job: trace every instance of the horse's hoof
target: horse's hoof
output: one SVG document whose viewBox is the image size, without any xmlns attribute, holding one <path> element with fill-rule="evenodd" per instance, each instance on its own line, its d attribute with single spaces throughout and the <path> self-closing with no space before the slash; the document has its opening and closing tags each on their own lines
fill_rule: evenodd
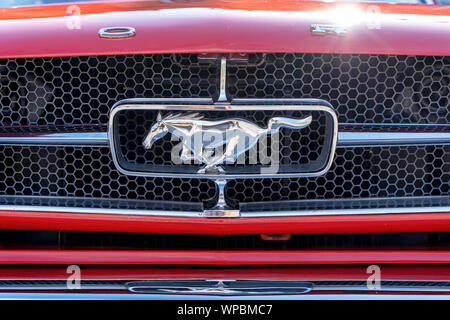
<svg viewBox="0 0 450 320">
<path fill-rule="evenodd" d="M 197 173 L 204 174 L 220 174 L 225 173 L 225 170 L 220 166 L 206 166 L 202 168 L 200 168 L 197 172 Z"/>
</svg>

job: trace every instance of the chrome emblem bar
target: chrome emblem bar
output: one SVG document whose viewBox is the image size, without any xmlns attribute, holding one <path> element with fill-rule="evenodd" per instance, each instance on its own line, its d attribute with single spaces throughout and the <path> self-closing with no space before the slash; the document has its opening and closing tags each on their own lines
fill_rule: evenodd
<svg viewBox="0 0 450 320">
<path fill-rule="evenodd" d="M 332 34 L 340 36 L 344 36 L 347 34 L 347 30 L 345 26 L 337 25 L 328 25 L 312 24 L 311 27 L 311 32 L 313 35 L 317 35 L 321 36 L 329 34 Z"/>
</svg>

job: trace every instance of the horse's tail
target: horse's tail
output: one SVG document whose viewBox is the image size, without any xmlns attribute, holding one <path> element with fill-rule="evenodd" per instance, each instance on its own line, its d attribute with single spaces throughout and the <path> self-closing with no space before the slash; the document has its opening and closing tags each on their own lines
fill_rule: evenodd
<svg viewBox="0 0 450 320">
<path fill-rule="evenodd" d="M 271 118 L 268 122 L 268 131 L 270 132 L 274 132 L 278 131 L 281 127 L 284 127 L 294 129 L 301 129 L 306 127 L 310 125 L 312 119 L 311 115 L 307 117 L 302 119 L 298 119 L 281 117 L 277 117 Z"/>
</svg>

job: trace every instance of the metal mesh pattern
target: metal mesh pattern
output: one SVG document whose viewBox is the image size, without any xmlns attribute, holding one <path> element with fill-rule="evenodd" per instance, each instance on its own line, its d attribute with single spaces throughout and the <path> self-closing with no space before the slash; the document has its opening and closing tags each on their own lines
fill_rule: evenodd
<svg viewBox="0 0 450 320">
<path fill-rule="evenodd" d="M 228 70 L 229 92 L 233 98 L 317 98 L 326 100 L 331 103 L 338 113 L 339 122 L 348 123 L 424 123 L 433 124 L 450 122 L 450 57 L 382 55 L 298 54 L 273 53 L 269 54 L 250 54 L 250 65 L 231 65 Z"/>
<path fill-rule="evenodd" d="M 357 123 L 373 124 L 363 130 L 386 130 L 374 124 L 409 124 L 400 130 L 414 131 L 418 130 L 437 131 L 439 127 L 450 122 L 450 57 L 374 55 L 301 54 L 249 54 L 249 64 L 229 64 L 227 75 L 229 95 L 234 98 L 316 98 L 328 101 L 336 110 L 343 130 L 354 131 Z M 105 131 L 111 107 L 121 99 L 142 97 L 187 98 L 217 96 L 219 71 L 218 64 L 199 64 L 195 54 L 183 55 L 134 55 L 46 58 L 0 59 L 0 132 L 79 131 Z M 450 146 L 338 148 L 333 166 L 326 175 L 314 178 L 268 179 L 243 179 L 230 181 L 225 191 L 229 204 L 265 201 L 389 197 L 450 196 Z M 112 164 L 110 148 L 0 146 L 0 196 L 31 196 L 88 198 L 168 201 L 201 203 L 218 197 L 215 184 L 209 180 L 132 177 L 120 174 Z M 121 150 L 128 162 L 134 165 L 163 165 L 174 167 L 170 154 L 173 144 L 169 135 L 156 143 L 152 152 L 146 151 L 141 147 L 141 141 L 155 119 L 155 114 L 149 117 L 136 114 L 121 120 L 121 144 L 127 148 Z M 324 120 L 318 115 L 317 123 L 300 131 L 281 129 L 280 163 L 289 167 L 306 164 L 320 158 L 324 137 Z M 263 128 L 275 113 L 255 113 L 246 117 Z M 226 165 L 237 171 L 242 164 Z M 415 124 L 430 124 L 419 129 Z M 227 113 L 231 117 L 243 115 Z M 191 166 L 195 172 L 199 166 Z"/>
<path fill-rule="evenodd" d="M 284 117 L 296 119 L 301 119 L 311 116 L 313 120 L 308 127 L 300 129 L 281 128 L 278 135 L 265 135 L 260 138 L 257 144 L 234 163 L 227 163 L 222 166 L 227 168 L 227 172 L 232 172 L 230 167 L 245 167 L 246 172 L 258 172 L 262 165 L 270 166 L 275 162 L 281 165 L 280 170 L 290 170 L 290 172 L 301 172 L 303 166 L 308 165 L 308 171 L 318 171 L 324 167 L 328 159 L 331 146 L 333 124 L 330 114 L 319 111 L 226 111 L 200 112 L 204 119 L 210 121 L 233 118 L 251 121 L 262 129 L 266 129 L 271 118 L 278 117 Z M 117 134 L 116 139 L 116 147 L 119 151 L 119 160 L 123 166 L 129 170 L 144 170 L 148 171 L 159 170 L 157 166 L 165 166 L 171 170 L 175 169 L 173 163 L 182 163 L 179 157 L 182 145 L 177 137 L 169 133 L 159 140 L 149 149 L 145 149 L 142 144 L 151 127 L 156 124 L 157 110 L 122 110 L 116 117 L 115 125 Z M 190 161 L 181 167 L 183 174 L 187 170 L 186 166 L 194 166 L 190 170 L 195 173 L 200 167 L 199 162 Z M 217 150 L 217 156 L 225 152 L 226 146 Z M 161 112 L 163 120 L 173 112 Z M 279 150 L 276 156 L 272 154 L 272 150 Z M 188 118 L 190 113 L 186 113 L 184 117 Z M 213 139 L 210 137 L 202 137 L 202 139 Z M 191 142 L 193 146 L 196 142 Z"/>
<path fill-rule="evenodd" d="M 339 149 L 333 166 L 325 176 L 314 178 L 268 179 L 251 179 L 233 180 L 228 183 L 225 192 L 230 204 L 237 201 L 242 202 L 317 199 L 420 196 L 450 195 L 450 146 L 412 146 L 410 147 L 390 147 Z M 120 174 L 113 166 L 108 148 L 36 147 L 2 146 L 0 150 L 0 155 L 4 160 L 4 165 L 0 170 L 0 194 L 7 196 L 47 196 L 170 201 L 201 202 L 213 199 L 218 195 L 214 184 L 209 180 L 132 177 Z"/>
<path fill-rule="evenodd" d="M 0 195 L 7 195 L 77 197 L 171 201 L 199 202 L 213 198 L 217 192 L 215 186 L 211 181 L 198 179 L 156 178 L 133 177 L 120 174 L 113 165 L 109 148 L 47 147 L 0 146 L 0 156 L 2 163 L 0 170 Z"/>
<path fill-rule="evenodd" d="M 318 199 L 348 198 L 388 197 L 427 196 L 450 195 L 450 146 L 412 146 L 408 147 L 343 148 L 337 149 L 334 163 L 328 173 L 323 176 L 315 178 L 265 179 L 246 179 L 229 181 L 225 190 L 226 197 L 232 201 L 247 202 Z"/>
<path fill-rule="evenodd" d="M 424 123 L 433 124 L 450 122 L 450 57 L 426 56 L 310 54 L 296 54 L 270 53 L 266 54 L 249 54 L 249 64 L 237 65 L 230 64 L 228 71 L 228 84 L 230 95 L 235 98 L 317 98 L 329 101 L 337 110 L 340 122 L 361 123 Z M 110 109 L 114 103 L 122 99 L 140 97 L 210 97 L 217 94 L 218 68 L 216 64 L 199 64 L 195 54 L 182 55 L 132 55 L 7 59 L 0 59 L 0 126 L 21 125 L 90 124 L 106 124 Z"/>
<path fill-rule="evenodd" d="M 209 97 L 216 92 L 218 73 L 216 65 L 198 65 L 195 55 L 117 55 L 115 56 L 66 57 L 13 59 L 0 59 L 0 126 L 23 125 L 99 124 L 107 124 L 109 112 L 114 103 L 125 98 L 149 97 Z"/>
</svg>

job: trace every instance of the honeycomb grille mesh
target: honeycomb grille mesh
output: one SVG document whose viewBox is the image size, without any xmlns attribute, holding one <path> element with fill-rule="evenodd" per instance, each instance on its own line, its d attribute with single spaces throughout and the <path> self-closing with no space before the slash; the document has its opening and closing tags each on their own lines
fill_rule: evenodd
<svg viewBox="0 0 450 320">
<path fill-rule="evenodd" d="M 264 179 L 253 179 L 231 180 L 225 190 L 226 196 L 230 203 L 266 201 L 328 199 L 335 198 L 397 197 L 449 195 L 450 191 L 450 146 L 412 146 L 404 147 L 351 148 L 338 149 L 334 164 L 326 175 L 314 178 Z M 23 195 L 32 196 L 88 197 L 99 198 L 197 202 L 206 202 L 217 197 L 217 191 L 212 181 L 195 179 L 180 179 L 133 177 L 120 174 L 113 166 L 108 148 L 40 147 L 1 146 L 0 155 L 4 160 L 4 166 L 0 170 L 0 191 L 2 195 L 11 196 Z"/>
<path fill-rule="evenodd" d="M 326 199 L 347 198 L 430 196 L 450 195 L 450 146 L 412 146 L 408 147 L 343 148 L 337 149 L 335 159 L 330 171 L 323 176 L 314 178 L 264 179 L 246 179 L 230 181 L 225 190 L 226 197 L 232 201 L 247 202 Z"/>
<path fill-rule="evenodd" d="M 0 168 L 0 194 L 7 196 L 37 196 L 76 197 L 170 201 L 197 202 L 206 201 L 215 197 L 216 191 L 215 186 L 211 181 L 195 179 L 159 178 L 150 178 L 126 176 L 116 170 L 111 158 L 109 148 L 98 147 L 94 148 L 78 147 L 40 147 L 0 146 L 0 156 L 4 164 Z"/>
<path fill-rule="evenodd" d="M 358 55 L 273 53 L 275 54 L 252 54 L 249 58 L 253 65 L 231 65 L 228 70 L 229 91 L 232 98 L 314 98 L 323 99 L 331 103 L 338 113 L 338 121 L 344 123 L 402 123 L 445 124 L 450 122 L 450 57 L 385 55 Z"/>
<path fill-rule="evenodd" d="M 11 59 L 0 59 L 0 126 L 29 125 L 107 124 L 110 108 L 118 101 L 126 98 L 153 97 L 209 97 L 215 94 L 217 85 L 218 71 L 215 65 L 201 65 L 196 62 L 196 55 L 133 55 L 70 57 Z"/>
<path fill-rule="evenodd" d="M 249 64 L 231 64 L 228 68 L 228 89 L 232 98 L 315 98 L 328 100 L 338 112 L 340 123 L 406 123 L 441 124 L 450 122 L 450 56 L 361 55 L 268 53 L 264 54 L 249 54 Z M 218 66 L 214 64 L 199 64 L 195 54 L 175 55 L 160 55 L 130 55 L 10 59 L 0 59 L 0 126 L 29 125 L 107 124 L 109 112 L 114 103 L 124 98 L 151 97 L 211 97 L 218 93 Z"/>
</svg>

